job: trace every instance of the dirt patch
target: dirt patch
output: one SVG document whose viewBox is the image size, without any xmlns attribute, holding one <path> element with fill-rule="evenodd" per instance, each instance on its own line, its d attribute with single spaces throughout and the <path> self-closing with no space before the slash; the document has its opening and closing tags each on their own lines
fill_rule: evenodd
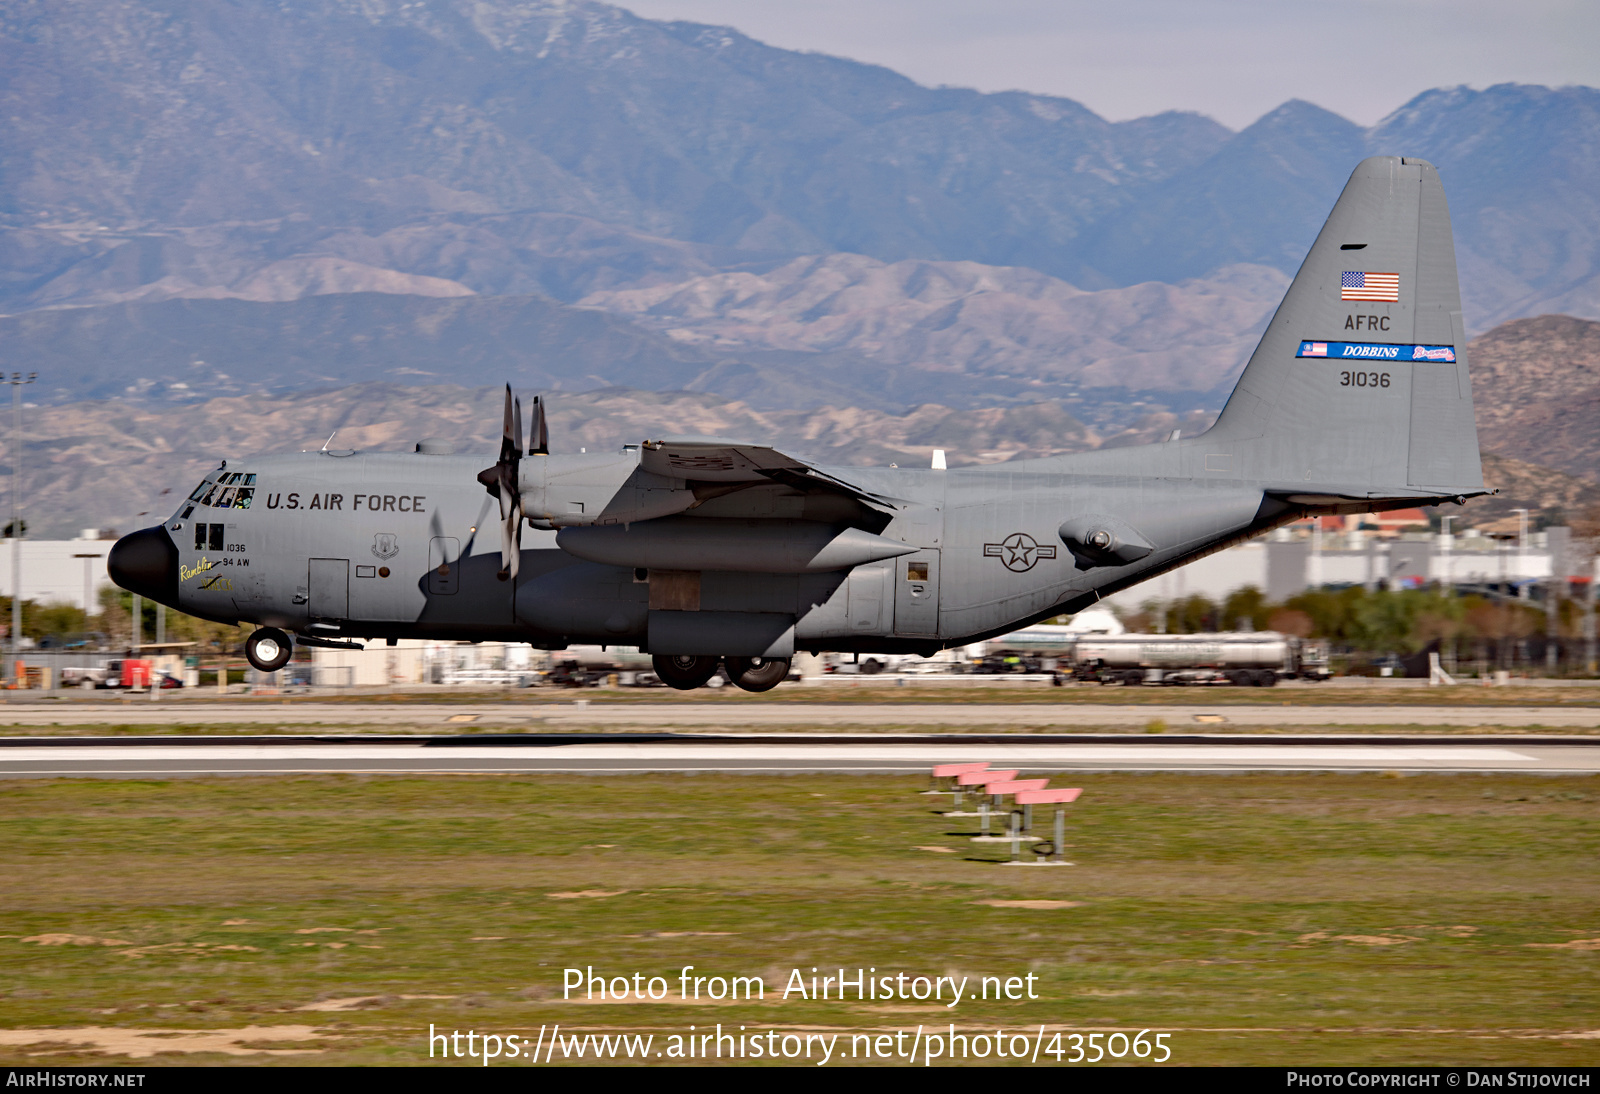
<svg viewBox="0 0 1600 1094">
<path fill-rule="evenodd" d="M 1041 910 L 1069 908 L 1081 906 L 1083 902 L 1042 899 L 1018 899 L 1014 900 L 994 899 L 989 899 L 972 902 L 976 904 L 1002 908 L 1017 908 Z"/>
<path fill-rule="evenodd" d="M 384 995 L 371 995 L 355 997 L 334 998 L 296 1007 L 295 1011 L 324 1012 L 345 1011 L 380 1005 L 392 998 Z"/>
<path fill-rule="evenodd" d="M 212 1052 L 230 1055 L 304 1055 L 322 1052 L 321 1048 L 271 1048 L 262 1046 L 285 1042 L 306 1041 L 319 1036 L 320 1030 L 311 1026 L 295 1025 L 268 1027 L 251 1026 L 228 1030 L 145 1030 L 99 1027 L 10 1030 L 0 1030 L 0 1045 L 21 1047 L 32 1045 L 70 1046 L 72 1051 L 86 1051 L 140 1058 L 150 1057 L 158 1053 L 187 1053 Z"/>
<path fill-rule="evenodd" d="M 393 1003 L 397 1001 L 432 1000 L 451 1000 L 459 997 L 455 995 L 433 994 L 401 994 L 397 995 L 372 995 L 352 997 L 333 998 L 292 1008 L 297 1011 L 318 1012 L 331 1012 L 367 1009 Z"/>
<path fill-rule="evenodd" d="M 570 899 L 597 898 L 604 898 L 622 895 L 629 891 L 625 890 L 610 891 L 597 889 L 587 889 L 574 891 L 551 892 L 546 895 L 550 898 L 563 900 Z"/>
<path fill-rule="evenodd" d="M 1529 948 L 1544 948 L 1583 951 L 1589 951 L 1600 950 L 1600 938 L 1591 938 L 1589 939 L 1576 939 L 1563 943 L 1534 943 L 1524 944 Z"/>
<path fill-rule="evenodd" d="M 570 998 L 555 998 L 551 1000 L 568 1006 L 572 1004 L 585 1005 L 638 1004 L 712 1006 L 754 1005 L 763 1002 L 759 999 L 730 998 L 714 999 L 702 994 L 698 999 L 692 995 L 686 997 L 677 990 L 671 988 L 663 998 L 650 998 L 648 992 L 644 998 L 639 998 L 631 988 L 625 997 L 612 996 L 608 991 L 606 998 L 595 997 L 581 998 L 574 996 Z"/>
<path fill-rule="evenodd" d="M 1398 945 L 1423 940 L 1414 936 L 1390 935 L 1332 935 L 1327 932 L 1320 931 L 1301 935 L 1297 941 L 1303 944 L 1316 941 L 1340 941 L 1357 945 L 1380 946 Z"/>
<path fill-rule="evenodd" d="M 71 945 L 78 946 L 129 946 L 129 941 L 58 932 L 22 937 L 20 942 L 37 944 L 43 946 Z"/>
<path fill-rule="evenodd" d="M 917 846 L 913 848 L 915 850 L 938 853 L 956 853 L 956 849 L 942 846 L 929 845 L 927 846 Z"/>
<path fill-rule="evenodd" d="M 181 955 L 199 955 L 226 952 L 260 952 L 257 947 L 241 944 L 212 944 L 196 942 L 177 942 L 171 943 L 137 947 L 119 951 L 122 957 L 140 958 L 154 954 Z"/>
</svg>

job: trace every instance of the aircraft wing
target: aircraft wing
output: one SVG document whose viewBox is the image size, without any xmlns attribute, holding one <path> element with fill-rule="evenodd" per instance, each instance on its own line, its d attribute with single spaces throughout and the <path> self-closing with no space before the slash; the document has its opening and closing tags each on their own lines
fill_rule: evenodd
<svg viewBox="0 0 1600 1094">
<path fill-rule="evenodd" d="M 777 482 L 798 489 L 819 489 L 841 494 L 878 508 L 897 509 L 894 500 L 873 493 L 820 470 L 806 462 L 784 454 L 767 445 L 710 437 L 668 437 L 643 442 L 639 464 L 644 470 L 666 477 L 698 482 L 723 484 Z"/>
</svg>

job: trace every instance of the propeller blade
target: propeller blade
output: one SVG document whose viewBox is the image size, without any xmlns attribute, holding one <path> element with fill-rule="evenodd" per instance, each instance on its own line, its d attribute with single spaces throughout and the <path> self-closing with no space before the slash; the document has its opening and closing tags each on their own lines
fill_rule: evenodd
<svg viewBox="0 0 1600 1094">
<path fill-rule="evenodd" d="M 541 396 L 535 396 L 533 402 L 531 432 L 528 455 L 549 455 L 549 437 L 544 404 Z"/>
<path fill-rule="evenodd" d="M 519 462 L 522 457 L 522 416 L 520 400 L 514 396 L 511 386 L 506 384 L 502 437 L 499 459 L 495 465 L 480 472 L 476 478 L 498 502 L 502 527 L 501 546 L 502 565 L 497 576 L 502 580 L 514 578 L 519 570 L 521 525 L 523 517 L 523 507 L 520 492 Z M 539 421 L 543 423 L 541 407 Z"/>
<path fill-rule="evenodd" d="M 503 464 L 514 461 L 520 456 L 520 438 L 515 430 L 516 426 L 515 415 L 516 415 L 515 402 L 510 385 L 506 384 L 503 431 L 499 462 Z"/>
<path fill-rule="evenodd" d="M 522 456 L 521 439 L 521 416 L 520 401 L 513 396 L 511 388 L 507 383 L 504 409 L 502 439 L 499 458 L 495 465 L 478 473 L 477 480 L 499 501 L 501 520 L 507 519 L 513 510 L 520 510 L 520 489 L 518 465 Z"/>
<path fill-rule="evenodd" d="M 507 518 L 502 523 L 502 566 L 497 576 L 501 580 L 515 579 L 519 571 L 520 557 L 520 539 L 523 514 L 519 498 L 512 506 Z"/>
</svg>

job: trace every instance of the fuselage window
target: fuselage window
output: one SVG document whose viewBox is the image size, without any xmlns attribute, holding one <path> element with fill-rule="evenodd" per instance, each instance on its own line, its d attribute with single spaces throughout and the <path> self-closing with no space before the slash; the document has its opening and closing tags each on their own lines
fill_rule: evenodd
<svg viewBox="0 0 1600 1094">
<path fill-rule="evenodd" d="M 236 488 L 230 486 L 223 489 L 214 503 L 215 507 L 223 509 L 232 508 L 236 494 Z"/>
<path fill-rule="evenodd" d="M 239 487 L 235 498 L 234 507 L 238 509 L 249 509 L 254 491 L 254 487 L 243 486 Z"/>
<path fill-rule="evenodd" d="M 202 481 L 189 496 L 189 501 L 196 502 L 215 484 L 211 480 L 207 479 Z"/>
</svg>

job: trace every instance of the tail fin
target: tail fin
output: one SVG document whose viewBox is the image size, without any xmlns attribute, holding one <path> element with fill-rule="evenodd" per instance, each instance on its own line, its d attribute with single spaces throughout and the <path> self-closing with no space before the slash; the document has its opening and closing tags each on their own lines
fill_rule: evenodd
<svg viewBox="0 0 1600 1094">
<path fill-rule="evenodd" d="M 1448 497 L 1483 493 L 1454 251 L 1446 199 L 1435 168 L 1424 160 L 1376 156 L 1358 164 L 1209 436 L 1243 451 L 1255 477 L 1281 489 L 1347 498 L 1401 498 Z"/>
</svg>

